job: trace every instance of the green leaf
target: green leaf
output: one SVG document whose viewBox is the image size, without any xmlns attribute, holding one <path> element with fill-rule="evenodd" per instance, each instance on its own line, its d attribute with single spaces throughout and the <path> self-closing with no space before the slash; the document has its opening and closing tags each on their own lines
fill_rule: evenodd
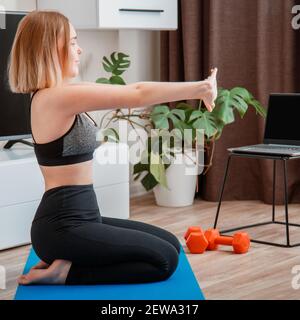
<svg viewBox="0 0 300 320">
<path fill-rule="evenodd" d="M 153 115 L 155 116 L 150 116 L 151 119 L 154 124 L 156 130 L 157 129 L 169 129 L 169 125 L 168 118 L 160 115 Z"/>
<path fill-rule="evenodd" d="M 191 122 L 196 119 L 200 118 L 203 114 L 203 112 L 199 110 L 194 110 L 190 116 L 189 118 L 189 122 Z"/>
<path fill-rule="evenodd" d="M 180 120 L 185 121 L 185 112 L 183 110 L 177 109 L 171 109 L 170 113 L 173 115 L 173 114 L 177 116 Z"/>
<path fill-rule="evenodd" d="M 183 110 L 185 113 L 185 119 L 184 121 L 188 122 L 188 120 L 195 109 L 190 105 L 186 103 L 181 102 L 176 105 L 176 109 Z"/>
<path fill-rule="evenodd" d="M 254 99 L 252 94 L 246 89 L 241 87 L 236 87 L 231 90 L 227 90 L 223 89 L 218 90 L 218 97 L 216 103 L 217 107 L 213 111 L 214 115 L 226 125 L 234 121 L 234 117 L 233 108 L 238 110 L 239 113 L 242 119 L 243 118 L 248 109 L 249 105 L 252 105 L 261 116 L 265 116 L 266 112 L 265 110 L 258 101 Z"/>
<path fill-rule="evenodd" d="M 194 110 L 194 108 L 188 104 L 183 102 L 181 102 L 176 105 L 176 109 L 189 110 Z"/>
<path fill-rule="evenodd" d="M 155 128 L 164 129 L 169 129 L 169 124 L 168 119 L 170 119 L 175 127 L 181 128 L 185 126 L 186 115 L 185 114 L 184 110 L 177 109 L 173 109 L 171 111 L 168 106 L 162 105 L 157 105 L 153 110 L 150 115 L 150 117 L 153 122 L 155 126 Z"/>
<path fill-rule="evenodd" d="M 217 141 L 220 137 L 222 133 L 223 129 L 225 125 L 222 121 L 218 120 L 220 121 L 216 120 L 215 125 L 217 129 L 217 135 L 216 133 L 215 138 Z"/>
<path fill-rule="evenodd" d="M 216 105 L 217 105 L 212 112 L 212 115 L 216 118 L 221 120 L 224 124 L 228 124 L 234 122 L 235 119 L 232 106 L 233 99 L 229 90 L 224 90 L 220 93 L 220 97 L 217 98 Z"/>
<path fill-rule="evenodd" d="M 224 124 L 229 124 L 234 122 L 235 120 L 234 113 L 232 107 L 231 108 L 232 102 L 229 105 L 229 101 L 227 101 L 221 105 L 219 109 L 213 109 L 215 110 L 214 115 L 218 118 L 224 122 Z"/>
<path fill-rule="evenodd" d="M 118 76 L 114 75 L 116 76 L 113 76 L 109 79 L 111 84 L 125 85 L 126 84 L 124 80 L 123 81 L 122 77 Z"/>
<path fill-rule="evenodd" d="M 230 93 L 230 91 L 226 89 L 219 89 L 218 91 L 218 95 L 217 97 L 218 99 L 222 97 L 227 97 Z"/>
<path fill-rule="evenodd" d="M 170 111 L 168 106 L 164 105 L 158 105 L 154 107 L 152 112 L 150 113 L 153 115 L 160 114 L 167 115 Z"/>
<path fill-rule="evenodd" d="M 146 175 L 145 176 L 141 181 L 142 184 L 147 191 L 148 191 L 154 188 L 158 183 L 157 181 L 151 173 L 150 172 Z"/>
<path fill-rule="evenodd" d="M 243 118 L 248 108 L 248 104 L 239 96 L 238 95 L 234 95 L 232 100 L 232 104 L 238 111 L 241 117 L 242 118 Z"/>
<path fill-rule="evenodd" d="M 165 168 L 159 155 L 151 152 L 150 161 L 150 172 L 159 183 L 163 186 L 167 188 L 168 188 L 166 179 Z"/>
<path fill-rule="evenodd" d="M 169 110 L 168 106 L 163 105 L 159 105 L 155 107 L 154 108 L 150 114 L 150 118 L 154 124 L 155 128 L 160 129 L 169 129 L 169 124 L 167 115 L 169 114 Z"/>
<path fill-rule="evenodd" d="M 193 127 L 192 126 L 188 124 L 183 121 L 179 120 L 178 120 L 175 116 L 173 120 L 172 118 L 172 120 L 174 124 L 174 128 L 179 129 L 181 132 L 183 136 L 184 134 L 184 130 L 187 129 L 193 129 Z M 170 115 L 170 117 L 173 117 L 173 115 Z"/>
<path fill-rule="evenodd" d="M 112 72 L 113 68 L 113 64 L 107 59 L 108 58 L 104 56 L 103 59 L 103 60 L 102 64 L 105 70 L 105 71 L 110 72 Z"/>
<path fill-rule="evenodd" d="M 110 62 L 107 57 L 104 56 L 103 58 L 103 62 L 102 63 L 105 70 L 106 71 L 118 76 L 122 74 L 130 65 L 130 61 L 125 59 L 126 57 L 130 57 L 129 56 L 123 53 L 118 53 L 117 55 L 117 59 L 115 56 L 117 52 L 113 52 L 110 56 L 111 60 Z"/>
<path fill-rule="evenodd" d="M 253 98 L 249 103 L 251 105 L 255 108 L 256 112 L 257 113 L 264 117 L 265 118 L 267 114 L 266 110 L 258 101 Z"/>
<path fill-rule="evenodd" d="M 193 128 L 198 129 L 203 129 L 208 139 L 217 133 L 217 129 L 215 125 L 215 118 L 211 112 L 210 112 L 207 111 L 202 114 L 202 117 L 197 120 L 192 124 Z"/>
<path fill-rule="evenodd" d="M 96 83 L 110 84 L 110 81 L 106 78 L 98 78 L 96 81 Z"/>
<path fill-rule="evenodd" d="M 170 113 L 168 116 L 168 118 L 172 121 L 173 125 L 173 127 L 178 128 L 180 121 L 176 116 Z"/>
<path fill-rule="evenodd" d="M 144 164 L 140 162 L 136 164 L 133 167 L 133 174 L 140 173 L 149 169 L 149 164 Z"/>
<path fill-rule="evenodd" d="M 240 87 L 236 87 L 232 89 L 231 90 L 231 95 L 233 96 L 237 95 L 241 97 L 246 102 L 248 102 L 251 98 L 251 96 L 248 90 L 244 88 Z"/>
</svg>

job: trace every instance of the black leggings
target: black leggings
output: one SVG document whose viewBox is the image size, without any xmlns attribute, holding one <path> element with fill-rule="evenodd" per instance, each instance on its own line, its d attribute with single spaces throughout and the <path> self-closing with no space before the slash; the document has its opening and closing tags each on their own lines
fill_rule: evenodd
<svg viewBox="0 0 300 320">
<path fill-rule="evenodd" d="M 73 185 L 59 186 L 45 191 L 35 214 L 31 228 L 31 234 L 32 246 L 39 258 L 49 264 L 58 259 L 70 260 L 72 264 L 66 279 L 65 285 L 88 284 L 131 283 L 139 283 L 161 281 L 170 277 L 177 268 L 180 250 L 180 243 L 175 235 L 159 227 L 141 222 L 132 220 L 106 217 L 101 216 L 98 205 L 96 195 L 93 188 L 93 184 Z"/>
</svg>

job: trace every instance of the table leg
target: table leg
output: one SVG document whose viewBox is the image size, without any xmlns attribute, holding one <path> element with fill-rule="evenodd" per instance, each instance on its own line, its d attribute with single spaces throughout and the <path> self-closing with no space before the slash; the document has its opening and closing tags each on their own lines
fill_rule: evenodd
<svg viewBox="0 0 300 320">
<path fill-rule="evenodd" d="M 275 220 L 275 194 L 276 178 L 276 160 L 273 160 L 273 196 L 272 213 L 272 222 L 276 221 Z"/>
<path fill-rule="evenodd" d="M 289 231 L 289 226 L 288 209 L 288 198 L 287 181 L 287 166 L 286 159 L 284 159 L 283 162 L 284 176 L 284 180 L 285 204 L 285 218 L 286 230 L 286 234 L 287 246 L 290 246 Z"/>
<path fill-rule="evenodd" d="M 216 215 L 214 225 L 214 229 L 216 229 L 217 224 L 219 216 L 219 213 L 221 205 L 224 189 L 228 172 L 228 170 L 231 158 L 231 155 L 229 155 L 228 158 L 225 172 L 223 180 L 223 182 L 219 198 L 219 201 Z"/>
</svg>

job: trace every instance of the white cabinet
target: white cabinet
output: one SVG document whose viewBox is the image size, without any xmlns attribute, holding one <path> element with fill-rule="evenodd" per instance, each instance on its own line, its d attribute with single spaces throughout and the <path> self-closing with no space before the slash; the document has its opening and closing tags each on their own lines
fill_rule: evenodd
<svg viewBox="0 0 300 320">
<path fill-rule="evenodd" d="M 0 250 L 30 243 L 30 230 L 32 221 L 44 191 L 44 181 L 34 153 L 31 147 L 17 143 L 10 150 L 0 149 Z M 110 143 L 105 143 L 95 150 L 93 164 L 93 183 L 101 216 L 129 219 L 129 161 L 115 162 L 115 155 L 123 159 L 128 159 L 128 145 L 123 143 L 118 144 Z M 107 163 L 98 162 L 106 156 Z"/>
<path fill-rule="evenodd" d="M 97 28 L 98 22 L 97 8 L 98 6 L 98 0 L 39 0 L 37 2 L 37 10 L 56 10 L 60 12 L 66 16 L 70 21 L 76 29 L 90 29 Z"/>
<path fill-rule="evenodd" d="M 30 242 L 30 229 L 32 220 L 42 195 L 44 188 L 43 178 L 35 158 L 32 148 L 25 146 L 19 146 L 17 144 L 8 150 L 4 149 L 0 150 L 0 250 Z"/>
<path fill-rule="evenodd" d="M 178 21 L 178 15 L 177 0 L 89 0 L 37 0 L 37 10 L 57 10 L 67 16 L 76 29 L 133 29 L 156 30 L 173 30 L 177 29 Z"/>
<path fill-rule="evenodd" d="M 0 0 L 0 12 L 2 7 L 4 10 L 5 11 L 22 11 L 29 12 L 36 9 L 36 0 Z"/>
</svg>

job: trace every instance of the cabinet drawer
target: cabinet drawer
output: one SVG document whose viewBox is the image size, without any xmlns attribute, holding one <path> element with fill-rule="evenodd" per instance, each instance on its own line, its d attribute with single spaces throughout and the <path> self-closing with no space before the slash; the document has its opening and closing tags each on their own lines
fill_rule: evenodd
<svg viewBox="0 0 300 320">
<path fill-rule="evenodd" d="M 37 0 L 37 6 L 38 10 L 56 10 L 60 12 L 66 16 L 71 22 L 75 28 L 82 29 L 96 28 L 98 24 L 98 10 L 97 12 L 98 4 L 98 0 L 62 0 Z"/>
<path fill-rule="evenodd" d="M 1 0 L 0 3 L 0 7 L 4 7 L 4 10 L 7 11 L 25 11 L 29 12 L 36 9 L 36 4 L 35 0 L 25 0 L 19 1 L 5 0 Z"/>
<path fill-rule="evenodd" d="M 161 30 L 173 30 L 177 29 L 178 22 L 177 13 L 177 0 L 111 0 L 113 1 L 105 0 L 37 0 L 37 10 L 57 10 L 67 16 L 76 29 L 138 29 Z"/>
<path fill-rule="evenodd" d="M 117 0 L 111 1 L 103 0 L 99 0 L 98 6 L 99 14 L 99 27 L 110 29 L 139 29 L 164 30 L 177 29 L 177 0 L 150 0 L 146 1 L 134 0 Z"/>
<path fill-rule="evenodd" d="M 31 224 L 40 201 L 35 201 L 31 202 L 21 203 L 10 206 L 0 208 L 0 250 L 6 249 L 12 247 L 26 244 L 31 243 L 30 232 Z"/>
<path fill-rule="evenodd" d="M 129 183 L 123 183 L 115 185 L 99 188 L 94 188 L 97 198 L 98 205 L 100 212 L 101 216 L 128 219 L 129 217 Z"/>
<path fill-rule="evenodd" d="M 4 206 L 41 199 L 42 195 L 44 191 L 44 181 L 36 160 L 34 159 L 24 159 L 19 161 L 6 161 L 0 162 L 1 181 L 0 186 L 0 208 Z"/>
</svg>

